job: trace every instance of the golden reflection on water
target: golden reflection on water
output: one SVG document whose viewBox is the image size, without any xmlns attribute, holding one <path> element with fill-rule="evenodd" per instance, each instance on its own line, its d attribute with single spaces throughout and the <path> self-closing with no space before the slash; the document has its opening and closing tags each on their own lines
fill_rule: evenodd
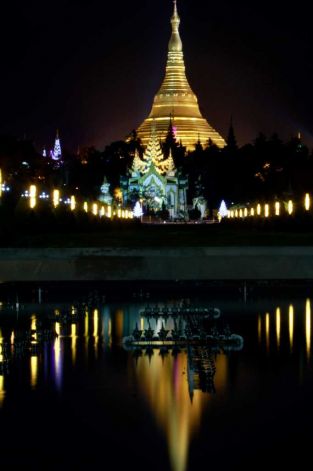
<svg viewBox="0 0 313 471">
<path fill-rule="evenodd" d="M 281 333 L 281 311 L 279 307 L 276 310 L 276 336 L 278 351 L 280 347 Z"/>
<path fill-rule="evenodd" d="M 61 341 L 60 337 L 61 331 L 61 327 L 59 322 L 55 322 L 55 331 L 58 335 L 54 343 L 54 351 L 55 373 L 55 382 L 58 389 L 60 389 L 62 384 L 62 362 Z"/>
<path fill-rule="evenodd" d="M 1 408 L 5 397 L 4 376 L 3 375 L 0 375 L 0 406 Z M 2 362 L 4 358 L 2 351 L 2 347 L 0 347 L 1 348 L 0 353 L 0 362 Z M 1 328 L 0 330 L 0 344 L 2 344 L 3 340 Z"/>
<path fill-rule="evenodd" d="M 84 333 L 85 337 L 88 337 L 89 333 L 89 312 L 87 309 L 85 312 L 85 328 Z"/>
<path fill-rule="evenodd" d="M 269 352 L 270 346 L 270 314 L 268 313 L 266 313 L 265 318 L 265 325 L 266 343 L 266 351 Z"/>
<path fill-rule="evenodd" d="M 144 356 L 139 357 L 136 369 L 139 383 L 142 387 L 145 396 L 160 427 L 166 435 L 172 471 L 185 471 L 187 467 L 189 447 L 192 438 L 199 428 L 202 414 L 206 405 L 210 399 L 210 395 L 199 390 L 194 390 L 191 400 L 187 375 L 187 353 L 183 352 L 174 357 L 170 354 L 163 358 L 156 351 L 152 357 Z M 225 387 L 227 379 L 227 355 L 219 355 L 216 364 L 215 386 L 220 394 Z"/>
<path fill-rule="evenodd" d="M 93 321 L 93 328 L 94 346 L 95 351 L 96 357 L 98 352 L 99 334 L 99 313 L 98 309 L 96 309 L 94 310 Z"/>
<path fill-rule="evenodd" d="M 73 366 L 74 366 L 76 362 L 77 346 L 77 327 L 75 323 L 71 324 L 71 344 L 72 360 Z"/>
<path fill-rule="evenodd" d="M 37 341 L 37 319 L 35 313 L 33 316 L 32 314 L 31 321 L 31 330 L 34 331 L 35 331 L 32 335 L 35 342 Z"/>
<path fill-rule="evenodd" d="M 85 323 L 84 330 L 85 342 L 86 358 L 88 358 L 88 353 L 89 335 L 89 313 L 88 309 L 86 309 L 85 314 Z"/>
<path fill-rule="evenodd" d="M 306 342 L 306 346 L 307 358 L 309 359 L 311 352 L 311 303 L 310 299 L 306 299 L 305 316 L 305 330 Z"/>
<path fill-rule="evenodd" d="M 115 315 L 116 329 L 116 333 L 117 341 L 119 342 L 121 341 L 123 337 L 124 325 L 124 312 L 122 309 L 118 309 Z"/>
<path fill-rule="evenodd" d="M 32 389 L 35 389 L 37 385 L 38 375 L 38 357 L 34 355 L 30 358 L 31 379 L 31 385 Z"/>
<path fill-rule="evenodd" d="M 290 305 L 289 308 L 288 316 L 289 330 L 289 338 L 290 348 L 291 352 L 293 350 L 294 332 L 294 309 L 293 305 Z"/>
<path fill-rule="evenodd" d="M 2 407 L 5 397 L 5 393 L 4 380 L 4 376 L 2 375 L 0 375 L 0 408 Z"/>
</svg>

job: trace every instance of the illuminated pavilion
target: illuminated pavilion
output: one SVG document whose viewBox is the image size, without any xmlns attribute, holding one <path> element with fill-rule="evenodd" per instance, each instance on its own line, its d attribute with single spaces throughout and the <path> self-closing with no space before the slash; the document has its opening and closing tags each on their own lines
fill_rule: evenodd
<svg viewBox="0 0 313 471">
<path fill-rule="evenodd" d="M 123 193 L 123 199 L 124 203 L 131 203 L 133 198 L 142 201 L 145 208 L 156 212 L 164 208 L 168 210 L 170 218 L 184 218 L 187 213 L 187 198 L 186 194 L 188 186 L 188 179 L 180 174 L 177 170 L 175 166 L 171 151 L 166 159 L 161 147 L 156 128 L 156 123 L 152 124 L 151 133 L 147 149 L 141 159 L 138 151 L 136 151 L 131 170 L 131 177 L 121 177 L 121 186 Z"/>
<path fill-rule="evenodd" d="M 182 42 L 179 33 L 180 18 L 178 14 L 176 0 L 174 0 L 174 12 L 171 20 L 172 28 L 172 33 L 169 44 L 165 78 L 161 87 L 154 99 L 153 107 L 149 116 L 141 125 L 137 131 L 138 135 L 141 139 L 144 146 L 148 145 L 151 134 L 152 123 L 155 121 L 158 135 L 161 139 L 165 139 L 169 126 L 171 118 L 172 119 L 177 141 L 182 143 L 188 150 L 193 150 L 197 141 L 204 145 L 210 140 L 220 148 L 225 146 L 225 141 L 220 135 L 206 120 L 201 114 L 196 96 L 193 92 L 186 77 Z"/>
</svg>

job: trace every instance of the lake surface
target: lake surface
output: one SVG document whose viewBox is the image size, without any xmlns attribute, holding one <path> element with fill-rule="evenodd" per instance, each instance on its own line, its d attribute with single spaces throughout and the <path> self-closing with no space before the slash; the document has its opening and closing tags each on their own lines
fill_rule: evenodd
<svg viewBox="0 0 313 471">
<path fill-rule="evenodd" d="M 148 321 L 140 312 L 148 303 L 177 306 L 182 299 L 135 300 L 128 303 L 106 303 L 102 297 L 90 295 L 86 303 L 12 304 L 2 303 L 0 313 L 0 337 L 7 350 L 0 360 L 11 359 L 0 375 L 0 462 L 3 469 L 59 470 L 92 469 L 121 469 L 183 471 L 205 469 L 251 469 L 258 467 L 294 465 L 302 469 L 311 462 L 311 444 L 313 436 L 312 315 L 313 299 L 302 297 L 264 298 L 255 300 L 191 299 L 192 306 L 211 306 L 221 309 L 223 324 L 244 338 L 243 347 L 233 351 L 182 348 L 178 351 L 159 349 L 137 352 L 123 348 L 122 339 L 133 332 L 135 325 L 144 330 L 148 328 Z M 173 328 L 173 318 L 149 319 L 152 329 Z M 31 350 L 20 348 L 22 336 L 34 329 L 30 341 L 35 346 Z M 38 345 L 40 331 L 49 327 L 59 335 L 54 338 L 46 338 Z"/>
</svg>

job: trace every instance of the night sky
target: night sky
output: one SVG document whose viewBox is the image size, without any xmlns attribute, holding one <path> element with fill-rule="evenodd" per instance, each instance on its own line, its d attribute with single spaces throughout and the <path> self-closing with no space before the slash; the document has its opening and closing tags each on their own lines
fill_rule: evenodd
<svg viewBox="0 0 313 471">
<path fill-rule="evenodd" d="M 111 141 L 121 139 L 140 124 L 150 111 L 153 98 L 159 87 L 164 75 L 172 9 L 172 0 L 140 0 L 132 1 L 78 0 L 34 0 L 22 1 L 12 0 L 1 6 L 1 83 L 0 133 L 31 137 L 39 148 L 43 145 L 52 146 L 56 128 L 60 129 L 63 146 L 75 151 L 78 146 L 93 145 L 101 149 Z M 284 140 L 301 131 L 305 142 L 313 147 L 313 16 L 308 2 L 298 1 L 291 10 L 286 1 L 256 1 L 247 3 L 239 1 L 178 0 L 179 12 L 182 20 L 181 29 L 188 79 L 199 100 L 203 114 L 224 137 L 227 133 L 231 113 L 234 120 L 235 131 L 240 144 L 252 141 L 260 130 L 269 135 L 276 131 Z"/>
</svg>

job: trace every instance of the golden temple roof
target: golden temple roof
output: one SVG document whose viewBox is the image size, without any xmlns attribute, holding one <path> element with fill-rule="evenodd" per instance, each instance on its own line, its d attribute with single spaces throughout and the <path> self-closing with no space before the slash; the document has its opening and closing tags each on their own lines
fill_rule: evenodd
<svg viewBox="0 0 313 471">
<path fill-rule="evenodd" d="M 205 145 L 210 138 L 218 147 L 225 147 L 225 142 L 218 132 L 214 130 L 201 114 L 196 96 L 193 92 L 186 77 L 185 67 L 182 42 L 179 31 L 180 19 L 178 13 L 176 0 L 174 0 L 174 11 L 171 20 L 172 28 L 172 32 L 168 48 L 168 56 L 165 77 L 160 89 L 154 99 L 153 107 L 149 116 L 141 125 L 137 131 L 144 145 L 147 146 L 149 142 L 151 134 L 151 128 L 154 122 L 159 136 L 162 140 L 166 137 L 171 119 L 175 129 L 177 141 L 182 143 L 188 150 L 194 150 L 195 144 L 199 141 Z"/>
</svg>

